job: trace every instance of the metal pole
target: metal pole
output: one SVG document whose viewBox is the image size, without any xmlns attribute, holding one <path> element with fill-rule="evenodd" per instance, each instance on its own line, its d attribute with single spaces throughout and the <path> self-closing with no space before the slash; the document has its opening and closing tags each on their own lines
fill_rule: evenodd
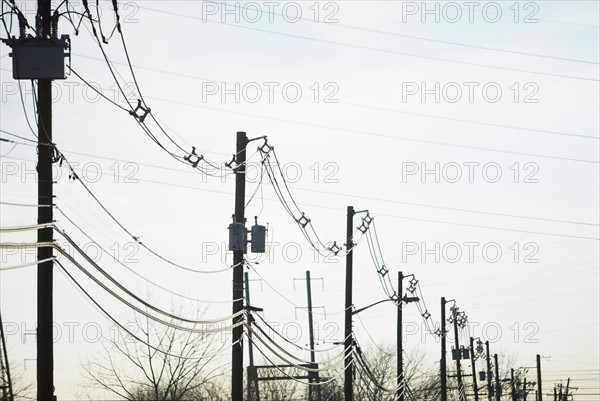
<svg viewBox="0 0 600 401">
<path fill-rule="evenodd" d="M 464 398 L 465 393 L 462 380 L 462 376 L 460 360 L 461 358 L 459 346 L 458 330 L 457 313 L 457 307 L 452 308 L 453 318 L 454 337 L 456 358 L 457 380 L 458 385 L 459 399 L 461 401 L 465 401 L 465 396 Z"/>
<path fill-rule="evenodd" d="M 440 367 L 441 389 L 441 401 L 447 401 L 447 384 L 446 361 L 446 300 L 444 296 L 441 299 L 441 354 Z"/>
<path fill-rule="evenodd" d="M 14 401 L 14 397 L 11 377 L 7 351 L 1 314 L 0 315 L 0 341 L 2 342 L 2 346 L 3 354 L 0 358 L 4 358 L 3 359 L 5 365 L 7 385 L 8 401 Z M 6 389 L 3 388 L 4 393 L 4 397 L 6 397 Z M 3 365 L 0 361 L 0 366 Z"/>
<path fill-rule="evenodd" d="M 492 372 L 490 356 L 489 343 L 489 341 L 486 341 L 486 354 L 487 374 L 486 373 L 487 381 L 487 385 L 488 401 L 492 401 L 492 393 L 493 395 L 492 386 Z"/>
<path fill-rule="evenodd" d="M 542 384 L 541 363 L 541 358 L 539 354 L 537 354 L 536 357 L 537 380 L 537 382 L 538 389 L 537 390 L 538 394 L 537 401 L 542 401 Z"/>
<path fill-rule="evenodd" d="M 312 304 L 312 297 L 311 284 L 310 271 L 306 270 L 307 294 L 308 316 L 309 333 L 310 353 L 310 359 L 311 363 L 315 368 L 316 364 L 315 352 L 314 329 L 313 317 Z M 312 376 L 315 382 L 319 383 L 319 372 L 309 372 L 309 375 Z M 309 401 L 313 400 L 314 389 L 312 385 L 309 385 Z M 317 386 L 317 399 L 320 401 L 321 399 L 321 386 Z M 313 382 L 313 380 L 309 380 L 309 382 Z"/>
<path fill-rule="evenodd" d="M 53 321 L 53 260 L 37 264 L 37 319 L 38 323 L 37 332 L 37 393 L 38 401 L 52 401 L 54 393 L 54 378 Z M 53 202 L 52 147 L 52 88 L 50 79 L 38 79 L 38 102 L 37 106 L 38 114 L 38 206 L 38 224 L 53 223 L 53 210 L 51 206 Z M 37 20 L 41 23 L 41 38 L 51 38 L 51 5 L 49 0 L 38 0 Z M 53 243 L 53 227 L 38 229 L 37 238 L 38 243 Z M 38 261 L 53 257 L 53 248 L 47 246 L 38 248 L 37 255 Z"/>
<path fill-rule="evenodd" d="M 501 394 L 501 390 L 499 372 L 498 359 L 498 355 L 494 353 L 494 357 L 495 381 L 495 399 L 496 401 L 500 401 Z"/>
<path fill-rule="evenodd" d="M 242 347 L 243 333 L 243 314 L 237 314 L 243 311 L 244 284 L 243 286 L 244 250 L 234 251 L 233 284 L 233 315 L 237 315 L 233 317 L 232 342 L 232 401 L 243 401 L 243 351 Z M 235 169 L 236 177 L 235 200 L 235 214 L 234 218 L 236 223 L 240 223 L 245 225 L 245 218 L 244 214 L 245 204 L 246 147 L 248 142 L 246 132 L 237 132 L 236 157 L 236 165 Z"/>
<path fill-rule="evenodd" d="M 473 384 L 474 398 L 475 401 L 479 401 L 479 398 L 476 371 L 475 360 L 476 360 L 475 356 L 474 347 L 474 341 L 473 337 L 470 337 L 471 368 L 473 380 Z"/>
<path fill-rule="evenodd" d="M 347 211 L 347 224 L 346 247 L 347 252 L 346 259 L 346 278 L 345 301 L 345 331 L 344 350 L 345 356 L 344 361 L 345 365 L 344 372 L 344 393 L 345 401 L 353 401 L 353 357 L 352 353 L 353 349 L 352 320 L 352 287 L 353 265 L 353 219 L 355 212 L 353 206 L 348 206 Z"/>
<path fill-rule="evenodd" d="M 397 392 L 396 399 L 399 401 L 404 401 L 404 394 L 405 388 L 404 383 L 403 360 L 403 334 L 402 330 L 403 320 L 403 274 L 400 270 L 398 273 L 398 291 L 397 295 L 398 299 L 397 312 Z"/>
</svg>

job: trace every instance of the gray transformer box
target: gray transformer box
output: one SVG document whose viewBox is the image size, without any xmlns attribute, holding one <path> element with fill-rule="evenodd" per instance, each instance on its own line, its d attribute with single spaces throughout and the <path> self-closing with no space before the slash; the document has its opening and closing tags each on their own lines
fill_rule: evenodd
<svg viewBox="0 0 600 401">
<path fill-rule="evenodd" d="M 13 74 L 13 78 L 17 80 L 26 79 L 65 79 L 65 57 L 70 56 L 67 51 L 70 47 L 69 35 L 62 35 L 60 39 L 56 38 L 47 39 L 39 38 L 26 38 L 18 39 L 14 38 L 5 40 L 6 44 L 12 48 L 11 58 L 12 56 Z"/>
<path fill-rule="evenodd" d="M 251 251 L 254 253 L 265 253 L 266 233 L 266 227 L 261 225 L 254 225 L 251 229 L 251 236 L 252 234 L 251 243 Z"/>
</svg>

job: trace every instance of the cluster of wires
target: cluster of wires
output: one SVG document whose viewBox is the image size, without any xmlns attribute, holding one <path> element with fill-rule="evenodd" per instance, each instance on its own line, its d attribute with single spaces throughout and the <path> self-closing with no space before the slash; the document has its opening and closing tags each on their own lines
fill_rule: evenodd
<svg viewBox="0 0 600 401">
<path fill-rule="evenodd" d="M 370 399 L 380 399 L 382 393 L 395 394 L 398 388 L 395 380 L 394 387 L 387 387 L 390 383 L 382 383 L 380 379 L 371 367 L 369 362 L 363 353 L 361 348 L 355 338 L 354 340 L 355 345 L 353 349 L 353 360 L 356 376 L 360 379 L 356 382 L 360 385 L 362 381 L 365 385 L 366 391 Z M 400 388 L 405 388 L 401 384 Z"/>
<path fill-rule="evenodd" d="M 245 324 L 246 329 L 245 333 L 249 342 L 256 348 L 266 361 L 272 365 L 272 368 L 278 370 L 283 376 L 287 378 L 309 386 L 324 386 L 333 382 L 336 378 L 330 378 L 313 382 L 310 381 L 306 382 L 295 377 L 285 370 L 284 366 L 310 374 L 318 375 L 324 372 L 329 372 L 337 367 L 344 360 L 345 350 L 335 353 L 334 350 L 340 348 L 336 345 L 326 349 L 312 349 L 303 347 L 288 339 L 265 321 L 263 317 L 256 313 L 249 312 L 247 319 L 249 323 Z M 312 362 L 291 352 L 285 347 L 280 344 L 281 342 L 299 351 L 308 351 L 318 353 L 329 353 L 334 352 L 333 356 L 328 355 L 328 359 L 317 362 Z M 284 362 L 283 366 L 276 362 Z"/>
<path fill-rule="evenodd" d="M 134 293 L 122 284 L 90 257 L 86 253 L 68 234 L 52 223 L 13 227 L 1 227 L 0 232 L 4 233 L 25 232 L 47 228 L 51 228 L 62 236 L 75 251 L 77 255 L 72 255 L 62 247 L 53 242 L 43 243 L 0 243 L 0 249 L 20 249 L 46 247 L 50 247 L 54 249 L 82 274 L 112 298 L 117 300 L 135 313 L 163 326 L 177 331 L 200 336 L 212 336 L 232 329 L 235 325 L 228 325 L 223 322 L 230 322 L 233 318 L 242 314 L 243 312 L 234 315 L 212 319 L 194 319 L 169 312 L 146 301 Z M 18 266 L 3 267 L 3 270 L 9 270 L 27 265 L 36 265 L 53 259 L 60 268 L 61 273 L 104 315 L 132 338 L 156 351 L 169 356 L 181 358 L 183 356 L 173 354 L 171 349 L 162 349 L 160 345 L 154 345 L 136 335 L 132 330 L 115 318 L 97 299 L 58 258 L 53 256 L 52 258 Z M 201 356 L 188 356 L 185 358 L 195 360 L 211 358 L 220 354 L 225 350 L 221 347 L 213 356 L 202 351 Z M 92 265 L 93 271 L 85 267 L 84 264 Z M 240 321 L 237 325 L 244 324 Z"/>
<path fill-rule="evenodd" d="M 219 176 L 232 173 L 224 169 L 219 165 L 208 161 L 203 155 L 196 152 L 196 148 L 172 130 L 174 134 L 185 143 L 185 148 L 167 131 L 168 127 L 155 116 L 143 95 L 133 68 L 121 24 L 117 0 L 111 1 L 115 16 L 115 23 L 108 37 L 104 34 L 100 9 L 97 2 L 94 16 L 87 0 L 83 1 L 83 13 L 70 8 L 70 3 L 66 0 L 60 5 L 65 4 L 67 11 L 57 14 L 61 16 L 66 15 L 77 34 L 84 20 L 88 21 L 91 33 L 101 52 L 113 80 L 126 105 L 122 105 L 107 97 L 99 90 L 78 73 L 69 65 L 69 70 L 75 75 L 87 86 L 104 99 L 131 115 L 142 130 L 157 146 L 171 157 L 180 163 L 189 166 L 209 176 Z M 136 104 L 126 93 L 121 81 L 125 81 L 108 56 L 105 47 L 116 31 L 119 35 L 129 70 L 138 98 Z M 147 119 L 152 121 L 162 135 L 171 145 L 166 145 L 153 131 L 147 123 Z M 71 14 L 79 15 L 79 20 L 76 24 L 72 19 Z"/>
<path fill-rule="evenodd" d="M 343 250 L 339 245 L 337 241 L 327 243 L 322 240 L 311 220 L 301 208 L 291 190 L 274 147 L 268 145 L 259 149 L 263 156 L 262 164 L 271 185 L 279 201 L 288 215 L 292 218 L 299 228 L 302 234 L 312 248 L 322 256 L 327 257 L 337 256 L 341 251 L 344 256 L 358 245 L 361 241 L 366 231 L 360 228 L 364 226 L 365 219 L 363 219 L 363 225 L 356 229 L 353 235 L 353 238 L 357 237 L 358 233 L 362 233 L 361 238 L 348 249 Z M 272 162 L 271 158 L 271 154 L 274 159 Z"/>
<path fill-rule="evenodd" d="M 367 228 L 366 233 L 367 243 L 372 261 L 378 276 L 381 285 L 385 295 L 397 305 L 404 300 L 399 299 L 398 292 L 394 287 L 387 267 L 382 252 L 374 218 L 372 221 Z M 423 320 L 426 330 L 431 334 L 439 335 L 435 329 L 431 314 L 428 310 L 425 303 L 419 280 L 412 275 L 407 290 L 408 293 L 417 297 L 416 306 Z"/>
</svg>

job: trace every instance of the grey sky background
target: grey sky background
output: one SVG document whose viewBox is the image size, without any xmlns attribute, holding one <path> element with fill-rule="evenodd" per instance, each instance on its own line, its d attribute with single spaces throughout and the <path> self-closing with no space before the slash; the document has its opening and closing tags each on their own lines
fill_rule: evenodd
<svg viewBox="0 0 600 401">
<path fill-rule="evenodd" d="M 599 391 L 599 224 L 598 113 L 599 7 L 597 2 L 495 2 L 504 14 L 493 24 L 494 12 L 480 13 L 493 2 L 479 2 L 470 23 L 464 2 L 461 20 L 453 24 L 442 12 L 439 22 L 422 12 L 420 3 L 386 1 L 278 2 L 271 21 L 264 2 L 255 2 L 264 12 L 258 22 L 224 13 L 224 2 L 210 16 L 205 2 L 120 2 L 123 30 L 140 89 L 152 112 L 187 150 L 193 146 L 212 163 L 227 163 L 235 149 L 235 131 L 246 131 L 250 137 L 267 135 L 284 167 L 295 197 L 324 240 L 344 244 L 346 206 L 369 210 L 375 219 L 380 245 L 394 285 L 398 270 L 418 277 L 431 319 L 438 325 L 440 296 L 452 299 L 468 314 L 472 336 L 490 339 L 492 352 L 515 359 L 515 366 L 534 366 L 536 353 L 542 355 L 545 391 L 551 391 L 553 382 L 571 377 L 580 400 L 595 400 Z M 170 158 L 148 138 L 128 114 L 102 99 L 73 76 L 55 82 L 54 141 L 72 163 L 78 163 L 83 181 L 127 228 L 155 250 L 178 262 L 208 270 L 225 269 L 233 260 L 225 245 L 234 202 L 232 176 L 208 177 Z M 290 329 L 303 328 L 297 343 L 307 344 L 306 313 L 295 310 L 307 301 L 301 279 L 307 269 L 324 283 L 314 282 L 313 304 L 325 307 L 326 316 L 317 316 L 321 341 L 343 340 L 344 258 L 324 259 L 312 250 L 265 180 L 245 211 L 250 226 L 254 217 L 268 226 L 271 251 L 249 270 L 251 281 L 252 303 L 265 309 L 265 320 Z M 139 274 L 181 294 L 212 301 L 198 305 L 178 299 L 143 281 L 102 253 L 98 259 L 123 283 L 167 309 L 174 306 L 189 314 L 202 307 L 208 319 L 230 314 L 231 271 L 203 276 L 179 271 L 136 246 L 62 169 L 55 189 L 57 205 L 101 245 L 116 251 Z M 99 327 L 106 336 L 113 326 L 56 269 L 55 319 L 62 332 L 56 343 L 56 393 L 60 399 L 74 399 L 82 390 L 81 364 L 101 348 L 91 331 Z M 33 380 L 35 376 L 35 342 L 31 332 L 35 326 L 35 267 L 1 272 L 2 319 L 13 331 L 7 338 L 11 360 Z M 2 133 L 2 137 L 26 144 L 2 143 L 2 202 L 36 203 L 35 146 Z M 78 36 L 63 18 L 58 31 L 72 35 L 72 68 L 111 99 L 125 105 L 85 22 Z M 0 46 L 1 129 L 34 140 L 23 111 L 34 122 L 30 82 L 23 82 L 23 106 L 16 81 L 12 79 L 8 47 Z M 354 323 L 360 344 L 395 344 L 395 309 L 388 303 L 364 311 Z M 385 298 L 365 240 L 355 250 L 355 304 L 357 308 Z M 417 309 L 408 304 L 405 321 L 419 332 L 407 336 L 406 347 L 424 351 L 431 367 L 439 360 L 439 344 L 425 331 Z M 104 48 L 126 88 L 134 89 L 118 34 Z M 36 224 L 35 208 L 2 205 L 1 226 Z M 82 284 L 121 321 L 132 320 L 133 314 L 82 277 Z M 256 167 L 260 161 L 253 142 L 249 147 L 248 199 L 257 186 Z M 436 102 L 433 95 L 408 94 L 408 88 L 434 88 L 436 83 L 450 91 Z M 3 267 L 36 260 L 34 253 L 3 254 Z M 58 212 L 57 224 L 84 245 L 88 241 Z M 2 235 L 2 242 L 35 241 L 35 232 Z M 101 2 L 105 33 L 115 25 L 109 2 Z M 17 2 L 31 21 L 36 2 Z M 421 176 L 422 167 L 431 168 L 440 163 L 439 183 L 432 174 Z M 487 245 L 503 252 L 498 261 L 481 250 Z M 451 12 L 453 5 L 431 2 L 427 5 Z M 234 90 L 237 82 L 241 91 L 221 97 L 223 86 Z M 439 244 L 439 260 L 424 251 Z M 453 103 L 455 84 L 463 90 L 461 99 Z M 271 102 L 265 81 L 277 86 Z M 474 82 L 473 102 L 463 82 Z M 465 243 L 477 243 L 471 261 Z M 302 19 L 292 23 L 294 10 L 302 10 Z M 253 102 L 257 85 L 263 90 L 260 100 Z M 300 88 L 303 96 L 295 102 L 293 88 Z M 453 263 L 457 243 L 463 257 Z M 494 87 L 503 91 L 493 103 Z M 454 183 L 457 165 L 463 175 Z M 167 144 L 157 128 L 152 131 Z"/>
</svg>

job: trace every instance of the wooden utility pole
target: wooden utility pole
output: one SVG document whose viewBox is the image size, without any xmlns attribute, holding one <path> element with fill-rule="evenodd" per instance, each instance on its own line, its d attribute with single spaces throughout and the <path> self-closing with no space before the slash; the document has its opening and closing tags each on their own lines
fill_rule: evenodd
<svg viewBox="0 0 600 401">
<path fill-rule="evenodd" d="M 355 212 L 353 206 L 348 206 L 347 211 L 346 258 L 345 307 L 344 356 L 344 393 L 345 401 L 353 401 L 353 353 L 352 314 L 352 305 L 353 307 L 352 294 L 353 264 L 353 219 Z"/>
<path fill-rule="evenodd" d="M 492 373 L 491 362 L 489 345 L 489 341 L 486 341 L 486 364 L 487 370 L 486 374 L 487 382 L 487 387 L 488 401 L 492 401 L 493 388 L 492 385 Z"/>
<path fill-rule="evenodd" d="M 2 379 L 1 387 L 3 399 L 11 401 L 14 401 L 14 397 L 8 357 L 8 353 L 4 334 L 4 330 L 1 315 L 0 313 L 0 346 L 2 353 L 0 356 L 0 379 Z"/>
<path fill-rule="evenodd" d="M 543 395 L 542 390 L 542 384 L 541 363 L 541 357 L 538 353 L 536 356 L 537 382 L 537 392 L 538 398 L 537 396 L 537 401 L 541 401 L 543 400 L 542 395 Z"/>
<path fill-rule="evenodd" d="M 42 263 L 38 263 L 37 270 L 37 395 L 39 401 L 52 401 L 54 396 L 53 310 L 53 248 L 50 246 L 38 247 L 37 256 L 38 261 L 47 260 Z M 53 185 L 52 162 L 53 157 L 52 136 L 52 79 L 38 79 L 37 109 L 38 113 L 38 162 L 37 166 L 38 176 L 38 224 L 53 224 Z M 36 27 L 42 39 L 51 39 L 51 0 L 38 0 L 38 7 L 36 21 L 40 27 Z M 53 227 L 39 228 L 37 234 L 37 243 L 53 243 Z"/>
<path fill-rule="evenodd" d="M 494 390 L 495 395 L 495 399 L 496 401 L 500 401 L 501 397 L 501 387 L 500 383 L 499 370 L 498 355 L 494 353 L 494 359 L 495 379 L 495 392 Z"/>
<path fill-rule="evenodd" d="M 458 322 L 457 309 L 456 305 L 452 308 L 453 324 L 454 332 L 455 352 L 456 360 L 457 378 L 459 397 L 459 401 L 465 401 L 465 390 L 463 386 L 462 377 L 461 366 L 460 362 L 461 356 L 459 347 L 458 326 Z"/>
<path fill-rule="evenodd" d="M 470 337 L 470 349 L 471 365 L 471 369 L 473 380 L 474 401 L 479 401 L 477 378 L 476 373 L 477 375 L 475 362 L 476 360 L 474 346 L 474 341 L 473 337 Z"/>
<path fill-rule="evenodd" d="M 441 297 L 441 348 L 440 371 L 441 395 L 441 401 L 447 401 L 447 384 L 446 361 L 446 301 L 445 297 Z"/>
<path fill-rule="evenodd" d="M 313 312 L 312 299 L 311 282 L 310 271 L 308 270 L 306 271 L 307 293 L 308 319 L 309 331 L 310 360 L 313 368 L 316 368 L 315 348 L 314 333 Z M 313 379 L 309 380 L 309 384 L 315 382 L 318 384 L 320 381 L 318 372 L 309 372 L 309 374 Z M 314 401 L 314 390 L 315 390 L 313 385 L 309 385 L 309 401 Z M 317 400 L 321 401 L 321 386 L 317 384 Z"/>
<path fill-rule="evenodd" d="M 404 276 L 401 270 L 398 274 L 398 290 L 397 295 L 398 299 L 397 310 L 397 386 L 396 401 L 404 401 L 405 386 L 404 382 L 403 361 L 403 333 L 402 329 L 403 321 L 403 280 Z"/>
<path fill-rule="evenodd" d="M 244 268 L 244 249 L 233 250 L 234 257 L 233 260 L 233 310 L 232 349 L 232 401 L 243 401 L 243 351 L 242 347 L 243 327 L 243 316 L 244 282 L 243 270 Z M 235 160 L 236 164 L 234 171 L 236 176 L 235 187 L 235 209 L 234 222 L 245 226 L 245 218 L 244 214 L 245 206 L 245 202 L 246 148 L 248 143 L 248 139 L 245 132 L 237 132 L 236 156 Z"/>
<path fill-rule="evenodd" d="M 511 400 L 514 401 L 516 400 L 516 393 L 514 379 L 514 370 L 512 367 L 510 372 L 511 376 L 510 380 L 511 386 Z"/>
</svg>

